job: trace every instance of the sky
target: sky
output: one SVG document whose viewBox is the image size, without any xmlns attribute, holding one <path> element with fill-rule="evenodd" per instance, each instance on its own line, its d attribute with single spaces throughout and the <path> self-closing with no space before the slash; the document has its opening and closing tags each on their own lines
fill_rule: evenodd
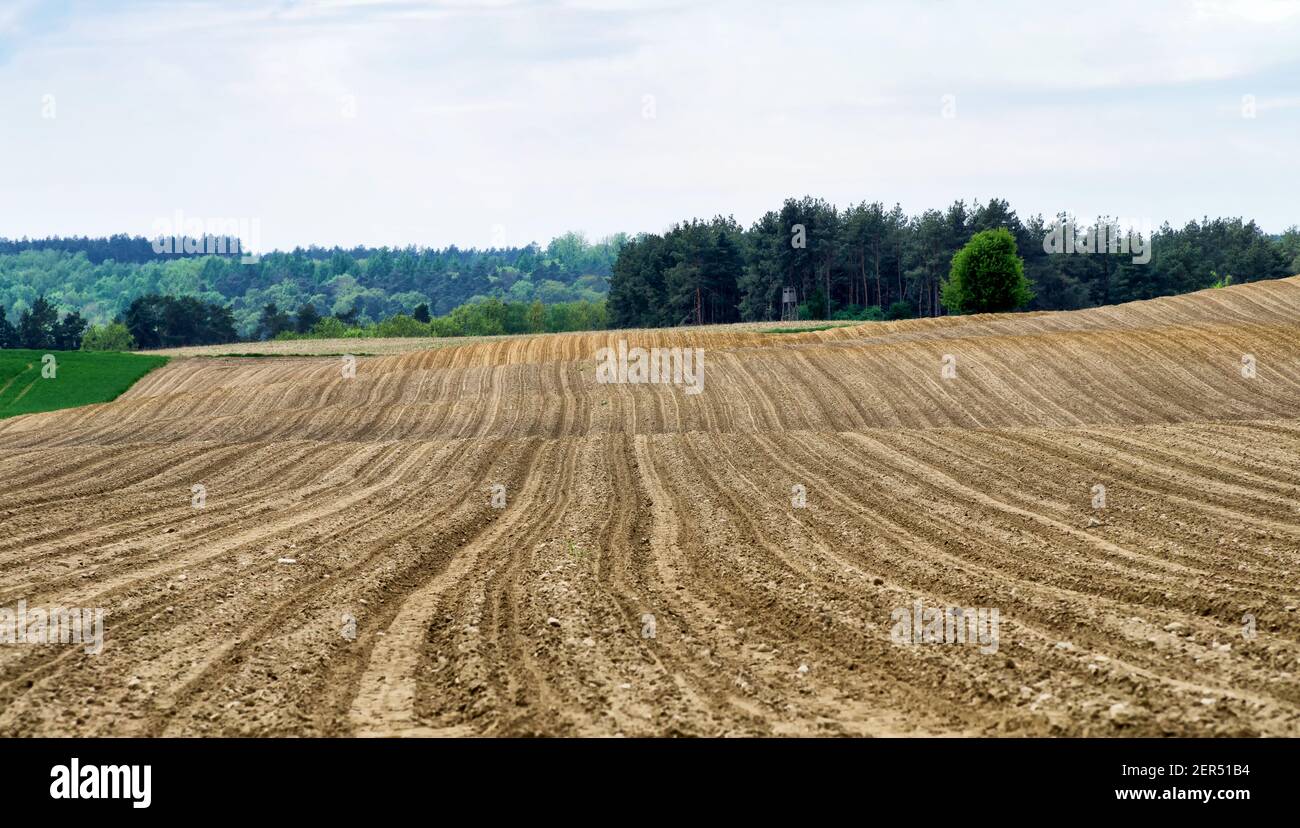
<svg viewBox="0 0 1300 828">
<path fill-rule="evenodd" d="M 1110 215 L 1141 225 L 1241 215 L 1276 233 L 1300 219 L 1300 0 L 1095 1 L 1072 9 L 1050 2 L 661 2 L 616 0 L 445 2 L 390 0 L 171 0 L 0 0 L 0 236 L 154 234 L 174 221 L 241 221 L 260 249 L 364 244 L 481 247 L 527 244 L 577 229 L 593 240 L 615 232 L 660 232 L 678 220 L 724 214 L 748 225 L 788 197 L 818 196 L 838 205 L 879 200 L 912 212 L 1005 197 L 1020 215 Z"/>
</svg>

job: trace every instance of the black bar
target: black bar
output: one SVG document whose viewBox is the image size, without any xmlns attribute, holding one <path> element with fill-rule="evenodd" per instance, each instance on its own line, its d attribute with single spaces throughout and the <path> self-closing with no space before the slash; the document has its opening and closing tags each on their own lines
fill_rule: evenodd
<svg viewBox="0 0 1300 828">
<path fill-rule="evenodd" d="M 623 821 L 643 812 L 699 813 L 810 816 L 848 807 L 862 817 L 886 814 L 877 807 L 915 808 L 915 814 L 1032 813 L 1037 806 L 1052 807 L 1051 815 L 1199 813 L 1226 817 L 1257 804 L 1275 808 L 1295 803 L 1297 743 L 1293 740 L 1013 739 L 529 740 L 17 739 L 5 742 L 4 802 L 53 816 L 110 813 L 128 820 L 166 816 L 365 814 L 408 808 L 433 820 L 500 816 L 498 812 L 578 808 L 586 820 Z M 130 799 L 53 799 L 50 794 L 54 765 L 69 766 L 74 756 L 80 766 L 150 765 L 150 804 L 135 809 Z M 1167 790 L 1230 792 L 1236 799 L 1160 799 Z M 1154 801 L 1121 800 L 1117 791 L 1155 790 Z M 1163 769 L 1145 776 L 1125 769 Z"/>
</svg>

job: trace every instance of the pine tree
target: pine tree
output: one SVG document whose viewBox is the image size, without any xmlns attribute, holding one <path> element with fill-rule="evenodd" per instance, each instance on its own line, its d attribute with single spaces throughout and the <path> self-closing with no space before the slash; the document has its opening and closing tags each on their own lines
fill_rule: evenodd
<svg viewBox="0 0 1300 828">
<path fill-rule="evenodd" d="M 0 348 L 13 348 L 17 347 L 19 343 L 16 329 L 7 319 L 7 313 L 4 306 L 0 304 Z"/>
<path fill-rule="evenodd" d="M 55 349 L 57 344 L 58 315 L 54 306 L 42 295 L 37 298 L 32 307 L 21 314 L 18 325 L 18 335 L 23 348 L 42 350 Z"/>
</svg>

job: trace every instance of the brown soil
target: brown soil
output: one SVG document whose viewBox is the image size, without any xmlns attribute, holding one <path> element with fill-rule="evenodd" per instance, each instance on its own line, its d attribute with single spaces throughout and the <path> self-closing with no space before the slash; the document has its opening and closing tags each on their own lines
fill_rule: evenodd
<svg viewBox="0 0 1300 828">
<path fill-rule="evenodd" d="M 502 338 L 358 359 L 355 378 L 343 378 L 340 358 L 177 358 L 112 403 L 0 422 L 0 607 L 105 607 L 108 644 L 99 656 L 70 645 L 0 645 L 0 735 L 715 735 L 719 734 L 910 735 L 1300 735 L 1300 277 L 1083 312 L 917 320 L 775 336 L 749 328 L 684 329 Z M 597 385 L 594 352 L 622 338 L 632 344 L 705 348 L 705 390 L 695 397 L 669 385 Z M 1002 625 L 996 654 L 963 644 L 902 646 L 891 641 L 892 611 L 924 604 L 998 609 Z M 505 485 L 506 508 L 492 508 L 492 485 Z M 191 485 L 206 487 L 206 507 L 191 506 Z M 943 355 L 955 356 L 956 378 L 941 378 Z M 806 487 L 807 507 L 792 508 L 793 485 Z M 1242 354 L 1255 356 L 1257 376 L 1242 377 Z M 1091 504 L 1096 484 L 1106 487 L 1106 509 Z"/>
</svg>

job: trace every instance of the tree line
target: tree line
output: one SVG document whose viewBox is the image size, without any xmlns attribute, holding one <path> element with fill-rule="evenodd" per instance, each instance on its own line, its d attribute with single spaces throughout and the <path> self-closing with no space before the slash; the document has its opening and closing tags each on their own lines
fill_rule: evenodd
<svg viewBox="0 0 1300 828">
<path fill-rule="evenodd" d="M 233 314 L 227 306 L 187 296 L 175 297 L 152 294 L 136 298 L 117 321 L 128 332 L 136 348 L 146 349 L 229 343 L 238 340 Z"/>
<path fill-rule="evenodd" d="M 358 324 L 370 324 L 426 304 L 432 316 L 444 315 L 464 304 L 494 297 L 512 303 L 598 301 L 606 295 L 608 275 L 626 236 L 620 234 L 591 243 L 581 233 L 567 233 L 546 244 L 484 249 L 359 247 L 350 249 L 313 247 L 264 254 L 255 262 L 243 264 L 238 256 L 157 254 L 148 238 L 117 236 L 101 239 L 0 240 L 0 304 L 15 318 L 41 294 L 60 307 L 77 309 L 89 322 L 101 324 L 117 318 L 135 298 L 152 294 L 192 297 L 229 306 L 241 336 L 254 337 L 264 307 L 271 302 L 284 309 L 313 305 L 322 316 L 345 316 L 355 310 Z"/>
<path fill-rule="evenodd" d="M 240 239 L 224 236 L 180 237 L 170 251 L 162 250 L 155 241 L 145 237 L 126 234 L 114 234 L 107 237 L 67 237 L 53 236 L 34 239 L 25 238 L 19 239 L 0 238 L 0 255 L 9 255 L 31 250 L 52 250 L 70 253 L 82 253 L 91 264 L 99 264 L 108 261 L 139 264 L 187 257 L 186 249 L 205 250 L 224 250 L 234 257 L 242 253 Z"/>
<path fill-rule="evenodd" d="M 57 309 L 43 296 L 39 296 L 30 308 L 23 310 L 14 324 L 9 321 L 4 307 L 0 305 L 0 348 L 23 348 L 37 350 L 76 350 L 80 348 L 87 323 L 78 312 L 74 311 L 60 317 Z"/>
<path fill-rule="evenodd" d="M 246 265 L 234 256 L 158 256 L 147 239 L 120 235 L 102 239 L 0 240 L 0 347 L 26 342 L 48 348 L 82 339 L 95 348 L 150 348 L 296 336 L 356 336 L 378 330 L 447 336 L 754 321 L 780 318 L 783 290 L 794 288 L 800 318 L 889 319 L 936 315 L 953 310 L 942 294 L 956 252 L 980 231 L 1006 230 L 1022 258 L 1030 309 L 1073 309 L 1193 291 L 1215 284 L 1281 277 L 1300 272 L 1300 232 L 1294 227 L 1273 237 L 1243 218 L 1208 218 L 1175 228 L 1166 223 L 1143 239 L 1152 256 L 1146 264 L 1116 253 L 1050 254 L 1043 243 L 1060 217 L 1021 220 L 1004 199 L 907 215 L 899 205 L 862 202 L 842 210 L 819 198 L 788 199 L 746 228 L 730 216 L 682 221 L 661 234 L 617 235 L 590 244 L 580 233 L 567 233 L 545 245 L 479 250 L 417 248 L 309 248 L 268 254 Z M 69 309 L 70 328 L 53 308 Z"/>
<path fill-rule="evenodd" d="M 453 337 L 596 330 L 608 327 L 605 300 L 566 302 L 552 304 L 511 302 L 490 298 L 463 305 L 442 316 L 432 317 L 426 304 L 418 305 L 412 315 L 398 314 L 376 321 L 361 322 L 356 309 L 337 315 L 322 316 L 310 302 L 291 313 L 270 302 L 264 307 L 250 340 L 385 337 Z M 117 351 L 223 344 L 241 340 L 230 307 L 186 296 L 176 297 L 153 294 L 136 298 L 120 316 L 105 325 L 89 325 L 75 310 L 60 319 L 56 308 L 43 296 L 38 297 L 32 308 L 24 311 L 16 324 L 11 324 L 0 306 L 0 348 Z"/>
<path fill-rule="evenodd" d="M 1053 254 L 1043 248 L 1055 222 L 1084 226 L 1065 213 L 1047 221 L 1041 214 L 1023 222 L 1005 200 L 993 199 L 986 204 L 957 201 L 944 211 L 928 210 L 910 217 L 898 206 L 862 202 L 842 210 L 819 198 L 789 199 L 744 229 L 731 216 L 677 223 L 663 234 L 640 234 L 623 246 L 610 274 L 609 317 L 614 327 L 663 326 L 780 319 L 784 288 L 795 288 L 800 318 L 873 319 L 939 315 L 945 311 L 942 292 L 956 253 L 977 233 L 1003 228 L 1015 242 L 1032 295 L 1027 307 L 1038 310 L 1068 310 L 1200 290 L 1228 277 L 1242 282 L 1300 274 L 1300 230 L 1293 226 L 1280 236 L 1268 236 L 1254 222 L 1236 218 L 1205 219 L 1177 228 L 1167 224 L 1139 236 L 1152 253 L 1148 263 L 1134 262 L 1135 256 L 1108 252 Z M 1114 220 L 1103 215 L 1092 224 L 1109 226 Z"/>
<path fill-rule="evenodd" d="M 90 324 L 75 310 L 60 317 L 58 309 L 43 295 L 37 297 L 32 306 L 22 311 L 15 324 L 9 321 L 4 307 L 0 305 L 0 348 L 20 348 L 46 350 L 128 350 L 226 343 L 238 340 L 230 309 L 219 304 L 206 302 L 194 298 L 151 295 L 138 298 L 112 323 L 101 326 Z"/>
<path fill-rule="evenodd" d="M 441 316 L 431 317 L 425 304 L 417 307 L 412 315 L 398 314 L 379 321 L 363 324 L 358 322 L 355 314 L 321 317 L 310 303 L 290 314 L 271 303 L 265 307 L 258 325 L 257 338 L 266 339 L 393 337 L 450 337 L 559 332 L 602 329 L 608 326 L 605 301 L 581 301 L 544 304 L 537 299 L 530 303 L 504 301 L 494 297 L 464 304 Z"/>
</svg>

